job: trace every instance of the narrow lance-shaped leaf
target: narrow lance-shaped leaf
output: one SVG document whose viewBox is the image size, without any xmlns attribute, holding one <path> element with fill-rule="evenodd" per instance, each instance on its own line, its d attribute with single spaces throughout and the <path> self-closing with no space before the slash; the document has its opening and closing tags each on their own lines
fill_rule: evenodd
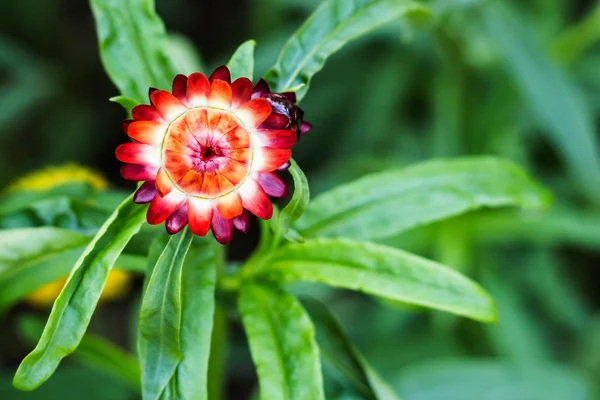
<svg viewBox="0 0 600 400">
<path fill-rule="evenodd" d="M 317 340 L 323 361 L 337 372 L 339 376 L 348 381 L 362 398 L 373 400 L 398 400 L 398 396 L 392 390 L 369 365 L 359 352 L 348 339 L 339 323 L 323 303 L 311 298 L 302 298 L 302 302 L 315 326 Z"/>
<path fill-rule="evenodd" d="M 446 311 L 487 322 L 494 321 L 496 317 L 494 304 L 488 294 L 478 285 L 451 268 L 404 251 L 380 245 L 343 239 L 317 239 L 307 241 L 302 244 L 289 244 L 274 252 L 262 269 L 256 272 L 278 282 L 310 281 L 359 291 L 387 298 Z"/>
<path fill-rule="evenodd" d="M 322 69 L 327 58 L 338 50 L 348 42 L 386 23 L 412 12 L 422 13 L 427 11 L 427 7 L 417 2 L 405 0 L 330 0 L 323 2 L 298 31 L 293 34 L 286 44 L 273 68 L 266 73 L 266 79 L 276 92 L 281 92 L 300 85 L 305 85 L 296 92 L 298 100 L 302 99 L 308 89 L 312 77 Z"/>
<path fill-rule="evenodd" d="M 141 363 L 142 367 L 142 392 L 144 399 L 159 399 L 175 372 L 177 366 L 182 357 L 180 342 L 180 334 L 182 313 L 181 294 L 181 280 L 183 264 L 194 235 L 187 227 L 182 233 L 172 236 L 157 261 L 145 291 L 140 312 L 140 326 L 141 340 L 145 342 Z"/>
<path fill-rule="evenodd" d="M 253 40 L 248 40 L 239 46 L 227 64 L 230 71 L 232 80 L 234 80 L 240 77 L 245 77 L 251 80 L 253 79 L 254 67 L 254 49 L 257 43 Z"/>
<path fill-rule="evenodd" d="M 292 158 L 290 168 L 288 169 L 292 176 L 294 181 L 294 192 L 290 201 L 282 210 L 279 215 L 279 230 L 289 241 L 303 241 L 302 237 L 298 233 L 298 232 L 291 228 L 291 224 L 302 216 L 306 210 L 308 206 L 310 198 L 310 192 L 307 179 L 303 172 L 294 160 Z"/>
<path fill-rule="evenodd" d="M 155 11 L 154 0 L 90 0 L 90 5 L 95 19 L 102 62 L 107 73 L 122 94 L 140 103 L 146 101 L 149 87 L 168 89 L 170 85 L 170 80 L 175 76 L 167 51 L 167 37 L 163 23 Z"/>
<path fill-rule="evenodd" d="M 294 226 L 305 237 L 325 236 L 364 239 L 386 238 L 417 226 L 437 221 L 485 207 L 519 206 L 525 208 L 541 208 L 550 202 L 550 194 L 535 182 L 520 168 L 511 162 L 491 157 L 474 157 L 454 160 L 438 160 L 426 162 L 397 171 L 391 171 L 369 175 L 350 183 L 333 189 L 316 197 L 303 216 Z"/>
<path fill-rule="evenodd" d="M 191 247 L 183 267 L 181 300 L 182 314 L 180 333 L 180 343 L 182 358 L 177 367 L 176 372 L 172 380 L 176 380 L 178 398 L 188 400 L 206 400 L 208 396 L 207 380 L 208 374 L 209 357 L 212 351 L 211 346 L 211 341 L 215 309 L 215 290 L 217 269 L 223 262 L 223 247 L 211 238 L 198 238 Z"/>
<path fill-rule="evenodd" d="M 135 204 L 130 195 L 115 211 L 101 228 L 79 259 L 70 275 L 66 284 L 55 303 L 41 338 L 36 347 L 22 362 L 17 371 L 13 382 L 16 387 L 23 390 L 33 390 L 49 378 L 64 357 L 72 352 L 78 345 L 85 332 L 112 266 L 133 235 L 138 232 L 145 219 L 146 207 Z"/>
<path fill-rule="evenodd" d="M 296 298 L 277 289 L 268 288 L 249 283 L 242 286 L 238 304 L 249 343 L 252 357 L 258 373 L 261 399 L 314 400 L 324 399 L 319 351 L 314 336 L 314 328 L 308 316 Z"/>
</svg>

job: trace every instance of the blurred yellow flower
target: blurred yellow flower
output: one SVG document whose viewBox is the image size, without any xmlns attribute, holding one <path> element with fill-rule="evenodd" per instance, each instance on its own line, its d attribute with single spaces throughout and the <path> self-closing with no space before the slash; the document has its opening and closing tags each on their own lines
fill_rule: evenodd
<svg viewBox="0 0 600 400">
<path fill-rule="evenodd" d="M 93 188 L 99 190 L 106 188 L 109 184 L 102 175 L 88 168 L 75 164 L 66 164 L 61 166 L 53 166 L 32 172 L 17 179 L 7 188 L 7 192 L 23 191 L 45 191 L 68 183 L 87 183 Z M 132 277 L 130 273 L 115 269 L 110 272 L 100 300 L 103 301 L 115 299 L 122 297 L 127 293 L 131 285 Z M 51 306 L 66 282 L 66 277 L 45 285 L 32 293 L 26 298 L 26 302 L 33 306 L 43 308 Z"/>
</svg>

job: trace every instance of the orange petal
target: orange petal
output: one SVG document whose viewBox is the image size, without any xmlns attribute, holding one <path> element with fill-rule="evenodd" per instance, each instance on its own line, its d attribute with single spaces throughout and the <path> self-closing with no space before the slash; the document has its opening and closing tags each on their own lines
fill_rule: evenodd
<svg viewBox="0 0 600 400">
<path fill-rule="evenodd" d="M 272 107 L 268 100 L 262 98 L 258 98 L 241 105 L 235 112 L 236 116 L 240 119 L 247 128 L 252 129 L 256 128 L 262 124 L 272 112 Z"/>
<path fill-rule="evenodd" d="M 154 197 L 147 212 L 147 220 L 149 224 L 155 225 L 163 222 L 185 203 L 187 196 L 180 192 L 176 191 L 173 191 L 162 198 L 160 195 Z"/>
<path fill-rule="evenodd" d="M 188 218 L 191 231 L 196 235 L 201 236 L 205 236 L 208 232 L 212 218 L 213 208 L 211 201 L 194 197 L 190 197 L 188 204 Z"/>
<path fill-rule="evenodd" d="M 240 186 L 239 190 L 243 203 L 243 207 L 258 217 L 264 219 L 271 219 L 273 212 L 273 207 L 268 197 L 260 185 L 252 178 L 247 178 L 245 182 Z"/>
<path fill-rule="evenodd" d="M 287 149 L 277 149 L 269 147 L 258 147 L 255 151 L 254 155 L 253 168 L 255 171 L 262 172 L 270 172 L 276 170 L 288 161 L 291 157 L 291 150 Z"/>
<path fill-rule="evenodd" d="M 178 116 L 185 112 L 187 108 L 181 101 L 174 96 L 168 92 L 163 90 L 156 90 L 150 94 L 150 98 L 151 102 L 156 108 L 158 112 L 165 120 L 170 121 L 174 120 Z"/>
<path fill-rule="evenodd" d="M 164 168 L 160 168 L 156 176 L 156 188 L 159 195 L 164 197 L 172 191 L 173 187 L 173 183 L 169 177 L 165 169 Z"/>
<path fill-rule="evenodd" d="M 243 210 L 242 201 L 240 196 L 238 192 L 234 191 L 224 196 L 219 197 L 215 199 L 215 205 L 220 214 L 226 219 L 230 219 L 238 216 L 242 214 Z"/>
<path fill-rule="evenodd" d="M 217 79 L 215 79 L 211 86 L 210 92 L 208 97 L 209 103 L 212 107 L 222 108 L 227 109 L 231 107 L 232 99 L 232 91 L 231 87 L 227 82 Z"/>
<path fill-rule="evenodd" d="M 227 159 L 224 163 L 220 164 L 219 169 L 221 174 L 230 182 L 235 186 L 236 186 L 244 180 L 248 173 L 249 168 L 248 164 L 235 160 L 231 159 Z"/>
<path fill-rule="evenodd" d="M 157 144 L 161 143 L 166 133 L 167 126 L 163 123 L 158 121 L 134 121 L 133 123 L 129 124 L 127 132 L 129 137 L 142 143 L 151 144 Z"/>
<path fill-rule="evenodd" d="M 219 185 L 219 181 L 218 176 L 216 170 L 206 171 L 203 179 L 201 193 L 202 196 L 212 198 L 222 194 L 222 192 Z"/>
<path fill-rule="evenodd" d="M 118 146 L 115 153 L 117 158 L 121 161 L 127 163 L 147 165 L 156 165 L 160 164 L 160 150 L 158 147 L 136 142 L 131 142 L 129 143 L 125 143 Z"/>
<path fill-rule="evenodd" d="M 219 145 L 228 147 L 232 149 L 249 148 L 251 144 L 250 141 L 250 136 L 247 130 L 241 126 L 237 126 L 237 127 L 227 132 L 219 141 Z"/>
<path fill-rule="evenodd" d="M 202 191 L 202 185 L 204 177 L 204 173 L 201 171 L 190 170 L 181 177 L 177 182 L 178 186 L 187 193 L 191 195 L 201 195 Z"/>
<path fill-rule="evenodd" d="M 207 104 L 209 91 L 210 91 L 210 83 L 207 77 L 203 74 L 198 72 L 190 75 L 188 79 L 187 90 L 187 98 L 188 104 L 192 107 L 202 106 Z"/>
</svg>

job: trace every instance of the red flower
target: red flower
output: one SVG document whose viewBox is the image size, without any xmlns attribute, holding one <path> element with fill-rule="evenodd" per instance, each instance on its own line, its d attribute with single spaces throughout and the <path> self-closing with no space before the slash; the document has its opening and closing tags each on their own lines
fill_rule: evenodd
<svg viewBox="0 0 600 400">
<path fill-rule="evenodd" d="M 274 171 L 288 167 L 292 149 L 299 135 L 311 127 L 302 121 L 302 112 L 294 103 L 293 94 L 273 94 L 262 79 L 254 89 L 248 78 L 240 78 L 231 83 L 229 69 L 220 66 L 209 78 L 199 72 L 186 77 L 178 74 L 173 81 L 172 94 L 162 90 L 150 89 L 150 105 L 138 105 L 132 111 L 133 120 L 124 121 L 123 130 L 135 141 L 118 146 L 116 157 L 125 164 L 121 169 L 122 176 L 127 180 L 145 181 L 133 196 L 136 203 L 151 203 L 147 213 L 147 221 L 151 224 L 159 224 L 166 220 L 166 231 L 171 234 L 177 233 L 189 223 L 191 231 L 196 235 L 205 236 L 211 228 L 217 241 L 224 244 L 231 240 L 233 227 L 245 232 L 248 227 L 249 212 L 264 220 L 272 217 L 273 209 L 269 197 L 286 197 L 289 189 Z"/>
</svg>

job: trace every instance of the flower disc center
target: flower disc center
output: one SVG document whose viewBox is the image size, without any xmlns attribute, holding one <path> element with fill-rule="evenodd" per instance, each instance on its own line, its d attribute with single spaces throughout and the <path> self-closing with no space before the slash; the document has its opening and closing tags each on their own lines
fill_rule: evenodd
<svg viewBox="0 0 600 400">
<path fill-rule="evenodd" d="M 206 107 L 190 109 L 171 123 L 167 131 L 162 150 L 163 164 L 169 176 L 178 188 L 187 194 L 207 198 L 214 198 L 230 192 L 242 183 L 248 174 L 252 158 L 250 134 L 237 118 L 230 112 Z"/>
</svg>

